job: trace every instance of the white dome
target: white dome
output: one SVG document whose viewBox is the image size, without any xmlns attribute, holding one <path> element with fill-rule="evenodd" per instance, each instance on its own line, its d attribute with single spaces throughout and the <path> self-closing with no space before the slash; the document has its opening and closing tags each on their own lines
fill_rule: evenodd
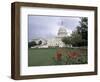
<svg viewBox="0 0 100 82">
<path fill-rule="evenodd" d="M 58 33 L 63 33 L 61 32 L 66 33 L 67 33 L 66 28 L 62 27 L 60 29 L 59 27 Z"/>
<path fill-rule="evenodd" d="M 64 27 L 60 27 L 58 31 L 58 37 L 66 37 L 67 33 L 66 28 Z"/>
</svg>

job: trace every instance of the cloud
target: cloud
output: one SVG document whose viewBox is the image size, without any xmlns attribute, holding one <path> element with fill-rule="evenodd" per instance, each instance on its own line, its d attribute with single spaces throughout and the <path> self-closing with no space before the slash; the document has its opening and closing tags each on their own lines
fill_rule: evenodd
<svg viewBox="0 0 100 82">
<path fill-rule="evenodd" d="M 38 16 L 32 15 L 28 17 L 28 36 L 29 40 L 32 40 L 34 38 L 41 37 L 45 38 L 50 37 L 57 36 L 58 30 L 59 29 L 61 25 L 61 21 L 63 21 L 63 25 L 67 30 L 69 36 L 74 29 L 75 31 L 76 26 L 79 24 L 80 18 L 78 17 L 64 17 L 50 16 Z"/>
</svg>

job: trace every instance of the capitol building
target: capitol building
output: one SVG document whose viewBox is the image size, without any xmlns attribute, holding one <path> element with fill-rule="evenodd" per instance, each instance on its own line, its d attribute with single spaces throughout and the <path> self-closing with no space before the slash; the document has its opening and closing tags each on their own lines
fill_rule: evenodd
<svg viewBox="0 0 100 82">
<path fill-rule="evenodd" d="M 67 33 L 66 28 L 62 26 L 62 27 L 59 28 L 58 32 L 56 37 L 52 38 L 47 40 L 47 44 L 48 46 L 52 46 L 65 47 L 66 45 L 62 42 L 62 38 L 65 37 L 67 37 Z"/>
<path fill-rule="evenodd" d="M 66 46 L 64 42 L 62 42 L 62 38 L 65 37 L 69 36 L 68 35 L 67 31 L 65 27 L 61 25 L 59 29 L 58 30 L 57 36 L 52 38 L 44 39 L 41 38 L 37 39 L 33 39 L 33 41 L 36 41 L 34 42 L 39 43 L 40 40 L 42 42 L 41 45 L 37 45 L 31 48 L 44 48 L 57 47 L 69 47 L 70 45 L 69 44 L 67 45 Z"/>
</svg>

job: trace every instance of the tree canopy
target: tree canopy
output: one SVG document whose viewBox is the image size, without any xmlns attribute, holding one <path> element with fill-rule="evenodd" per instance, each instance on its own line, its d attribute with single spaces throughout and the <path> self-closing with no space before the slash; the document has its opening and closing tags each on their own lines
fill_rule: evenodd
<svg viewBox="0 0 100 82">
<path fill-rule="evenodd" d="M 32 48 L 30 47 L 35 46 L 37 45 L 35 41 L 30 41 L 32 42 L 28 42 L 28 48 Z"/>
<path fill-rule="evenodd" d="M 79 22 L 79 24 L 76 28 L 72 33 L 71 36 L 65 37 L 61 40 L 66 44 L 72 44 L 72 46 L 77 46 L 78 47 L 83 46 L 87 46 L 88 44 L 87 45 L 88 41 L 88 37 L 87 39 L 88 35 L 88 19 L 85 17 L 80 18 L 81 20 Z"/>
</svg>

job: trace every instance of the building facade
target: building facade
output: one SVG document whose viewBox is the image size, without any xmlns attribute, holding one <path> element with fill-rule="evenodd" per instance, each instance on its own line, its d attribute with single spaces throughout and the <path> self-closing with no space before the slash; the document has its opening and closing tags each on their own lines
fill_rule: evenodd
<svg viewBox="0 0 100 82">
<path fill-rule="evenodd" d="M 37 48 L 35 47 L 39 48 L 43 48 L 56 47 L 68 47 L 70 45 L 66 45 L 64 44 L 66 43 L 62 42 L 62 38 L 65 37 L 69 36 L 67 35 L 67 31 L 65 27 L 64 26 L 60 26 L 59 30 L 58 31 L 57 36 L 52 38 L 46 39 L 40 39 L 34 40 L 38 43 L 40 41 L 42 41 L 42 44 L 40 45 L 38 45 L 31 48 Z"/>
</svg>

